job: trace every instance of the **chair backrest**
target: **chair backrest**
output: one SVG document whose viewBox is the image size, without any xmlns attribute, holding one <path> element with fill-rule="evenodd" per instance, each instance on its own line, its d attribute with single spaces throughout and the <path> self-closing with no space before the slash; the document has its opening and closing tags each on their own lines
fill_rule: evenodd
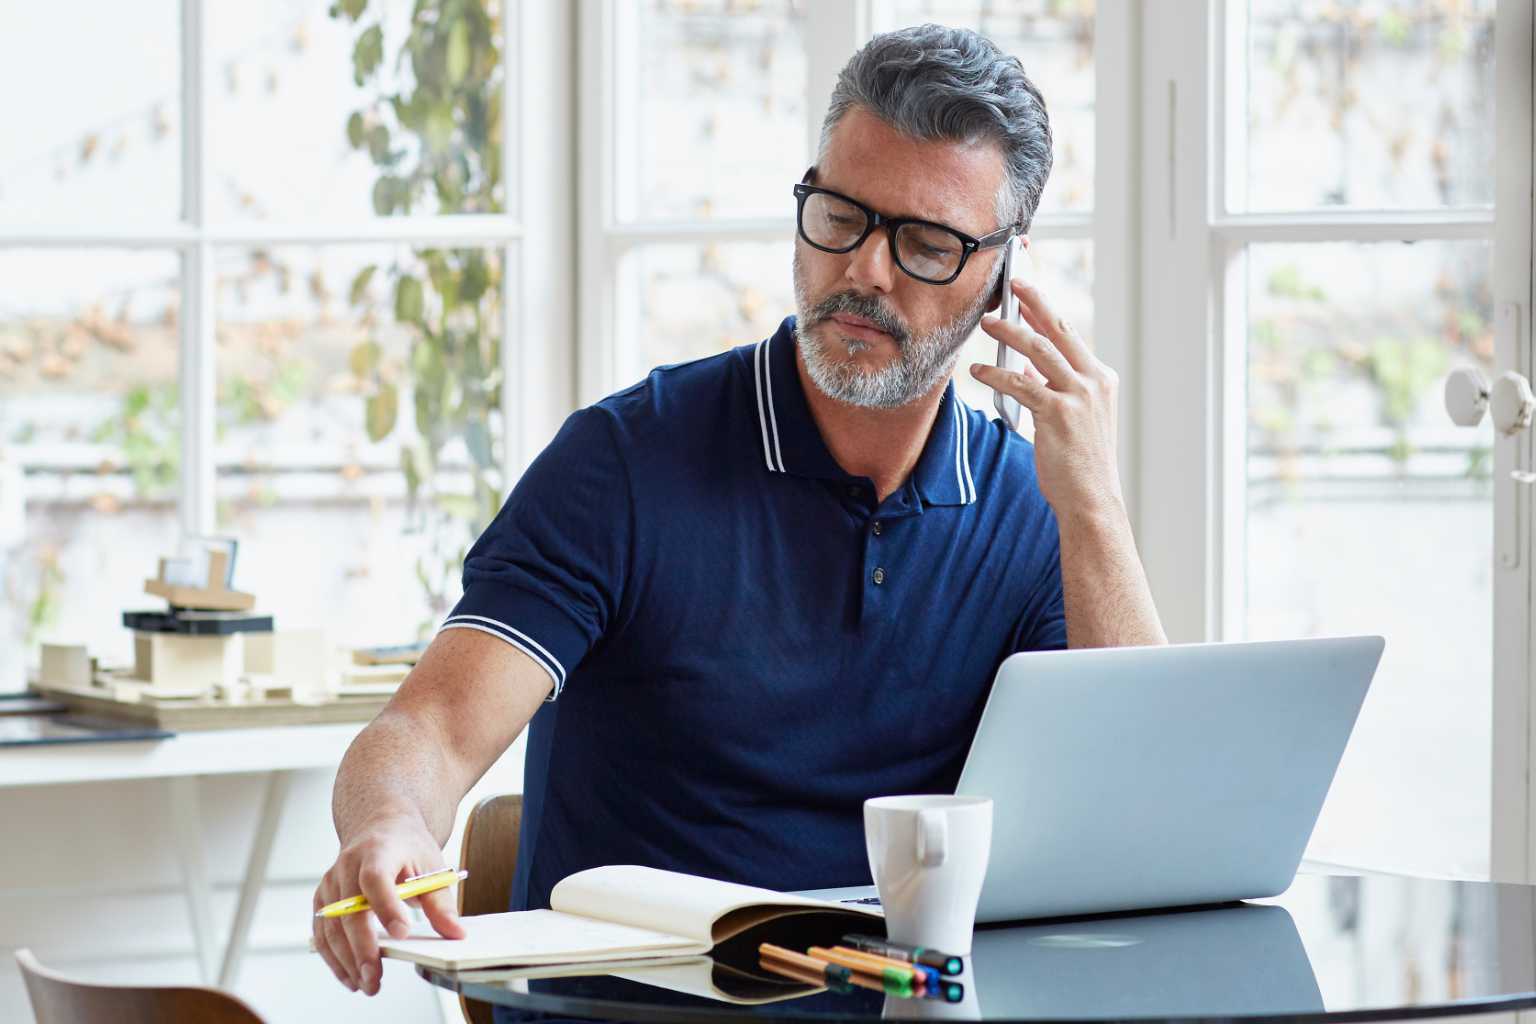
<svg viewBox="0 0 1536 1024">
<path fill-rule="evenodd" d="M 459 867 L 470 872 L 458 888 L 459 913 L 466 916 L 504 912 L 508 909 L 517 860 L 523 801 L 521 794 L 501 794 L 483 798 L 472 810 L 467 819 L 461 843 Z"/>
<path fill-rule="evenodd" d="M 501 794 L 483 798 L 472 810 L 467 818 L 461 843 L 459 867 L 470 872 L 458 887 L 458 906 L 461 916 L 504 912 L 508 909 L 517 859 L 522 811 L 522 794 Z M 481 1002 L 461 998 L 461 1007 L 469 1024 L 492 1024 L 492 1006 Z"/>
<path fill-rule="evenodd" d="M 37 1024 L 154 1024 L 165 1021 L 195 1021 L 201 1024 L 264 1024 L 258 1014 L 236 996 L 212 988 L 181 986 L 124 986 L 89 983 L 71 979 L 41 965 L 28 949 L 20 949 L 15 955 L 23 975 Z"/>
</svg>

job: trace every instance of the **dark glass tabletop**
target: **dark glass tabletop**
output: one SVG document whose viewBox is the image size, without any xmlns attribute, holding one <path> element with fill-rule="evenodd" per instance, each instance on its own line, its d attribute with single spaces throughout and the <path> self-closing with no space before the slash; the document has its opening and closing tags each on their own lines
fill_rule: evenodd
<svg viewBox="0 0 1536 1024">
<path fill-rule="evenodd" d="M 906 999 L 877 992 L 813 990 L 706 961 L 574 977 L 512 979 L 506 971 L 443 972 L 420 967 L 417 972 L 434 984 L 498 1006 L 497 1020 L 582 1019 L 632 1021 L 685 1021 L 728 1018 L 759 1021 L 867 1020 L 1268 1019 L 1292 1021 L 1398 1019 L 1536 1007 L 1536 887 L 1378 875 L 1302 874 L 1282 897 L 1181 911 L 1081 917 L 979 927 L 961 981 L 965 990 L 960 1000 Z"/>
</svg>

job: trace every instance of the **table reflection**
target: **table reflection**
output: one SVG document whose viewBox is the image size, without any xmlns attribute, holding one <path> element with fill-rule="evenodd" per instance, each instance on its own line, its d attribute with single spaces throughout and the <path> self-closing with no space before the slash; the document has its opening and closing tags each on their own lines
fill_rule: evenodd
<svg viewBox="0 0 1536 1024">
<path fill-rule="evenodd" d="M 1058 919 L 979 928 L 962 980 L 966 994 L 960 1003 L 888 997 L 876 992 L 775 992 L 710 961 L 572 977 L 527 979 L 514 972 L 423 973 L 432 980 L 480 999 L 574 1019 L 659 1020 L 704 1015 L 797 1021 L 817 1019 L 991 1020 L 1269 1016 L 1319 1020 L 1332 1013 L 1437 1008 L 1448 1014 L 1536 1005 L 1536 887 L 1381 876 L 1302 875 L 1282 897 L 1199 909 Z M 541 1014 L 507 1013 L 497 1019 L 535 1019 Z"/>
</svg>

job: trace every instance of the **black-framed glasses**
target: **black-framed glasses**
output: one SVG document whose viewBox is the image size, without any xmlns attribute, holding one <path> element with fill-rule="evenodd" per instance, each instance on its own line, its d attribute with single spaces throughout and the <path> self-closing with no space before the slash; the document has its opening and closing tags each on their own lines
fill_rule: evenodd
<svg viewBox="0 0 1536 1024">
<path fill-rule="evenodd" d="M 801 238 L 820 251 L 839 254 L 856 250 L 875 229 L 884 225 L 895 262 L 904 273 L 927 284 L 946 285 L 958 277 L 972 253 L 1006 244 L 1017 232 L 1011 225 L 978 238 L 948 226 L 925 220 L 885 216 L 846 195 L 811 184 L 814 168 L 793 189 L 797 202 L 797 229 Z"/>
</svg>

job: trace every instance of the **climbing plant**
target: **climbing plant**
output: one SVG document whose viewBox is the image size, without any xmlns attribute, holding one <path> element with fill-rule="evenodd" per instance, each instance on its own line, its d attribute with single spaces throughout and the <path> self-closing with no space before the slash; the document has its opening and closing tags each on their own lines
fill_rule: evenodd
<svg viewBox="0 0 1536 1024">
<path fill-rule="evenodd" d="M 409 337 L 409 352 L 393 355 L 375 336 L 359 342 L 350 353 L 350 369 L 360 386 L 362 423 L 371 442 L 397 437 L 413 520 L 428 542 L 415 568 L 434 620 L 447 610 L 467 547 L 497 512 L 505 486 L 501 468 L 499 425 L 503 382 L 500 357 L 502 265 L 484 250 L 425 247 L 402 253 L 393 263 L 363 266 L 351 282 L 348 297 L 369 328 L 388 318 Z M 329 15 L 355 26 L 350 76 L 366 97 L 342 126 L 349 146 L 366 153 L 376 170 L 371 196 L 374 210 L 381 218 L 415 213 L 484 214 L 502 211 L 502 67 L 498 6 L 486 0 L 415 0 L 403 25 L 382 4 L 365 0 L 336 0 Z"/>
</svg>

